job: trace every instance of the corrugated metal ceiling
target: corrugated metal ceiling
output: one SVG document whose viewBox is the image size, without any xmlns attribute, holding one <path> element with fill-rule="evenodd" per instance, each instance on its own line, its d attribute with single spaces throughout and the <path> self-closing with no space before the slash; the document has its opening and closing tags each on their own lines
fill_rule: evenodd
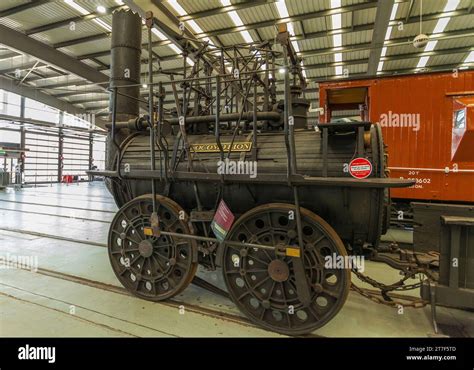
<svg viewBox="0 0 474 370">
<path fill-rule="evenodd" d="M 295 33 L 299 38 L 298 45 L 301 51 L 311 54 L 304 59 L 305 65 L 321 65 L 307 70 L 307 77 L 317 79 L 335 77 L 334 54 L 327 51 L 335 45 L 333 35 L 326 36 L 323 32 L 332 30 L 332 17 L 322 12 L 330 9 L 330 0 L 285 0 L 290 17 L 306 17 L 293 22 Z M 372 29 L 377 13 L 377 4 L 370 0 L 341 0 L 345 10 L 342 14 L 342 64 L 350 75 L 366 74 L 371 51 L 370 45 L 374 34 Z M 48 45 L 71 41 L 72 45 L 61 48 L 62 52 L 74 57 L 98 53 L 95 59 L 83 59 L 84 63 L 108 74 L 104 66 L 109 65 L 110 37 L 106 36 L 107 31 L 93 20 L 76 22 L 74 30 L 67 24 L 29 36 Z M 447 68 L 462 63 L 468 52 L 460 52 L 459 48 L 474 49 L 474 16 L 471 0 L 461 0 L 457 8 L 459 15 L 451 18 L 434 50 L 440 54 L 429 57 L 427 68 L 443 66 Z M 419 32 L 418 20 L 420 0 L 415 0 L 410 11 L 410 1 L 395 0 L 399 3 L 395 19 L 403 27 L 393 26 L 390 40 L 398 40 L 397 46 L 388 46 L 383 70 L 392 72 L 416 68 L 422 49 L 415 49 L 410 42 Z M 61 1 L 55 1 L 0 18 L 0 23 L 23 33 L 34 28 L 74 18 L 80 15 L 77 11 Z M 255 41 L 260 39 L 273 41 L 276 33 L 274 25 L 260 22 L 273 22 L 279 15 L 276 4 L 270 0 L 265 4 L 256 3 L 251 7 L 239 8 L 244 0 L 231 0 L 232 4 L 238 7 L 236 11 L 244 24 L 257 24 L 255 28 L 248 31 Z M 197 18 L 196 22 L 205 31 L 217 31 L 234 27 L 232 20 L 227 12 Z M 73 76 L 60 76 L 51 69 L 41 67 L 40 71 L 46 80 L 34 75 L 30 76 L 32 85 L 41 86 L 71 82 L 84 82 L 81 78 Z M 179 4 L 190 14 L 206 11 L 211 13 L 222 6 L 220 0 L 178 0 Z M 12 54 L 11 50 L 0 50 L 0 72 L 17 67 L 28 66 L 34 59 L 26 57 L 3 58 Z M 446 2 L 440 1 L 423 1 L 423 14 L 427 18 L 441 14 Z M 240 32 L 220 33 L 214 41 L 226 46 L 245 42 Z M 86 10 L 93 13 L 99 4 L 109 8 L 118 6 L 115 0 L 76 0 Z M 159 57 L 172 58 L 176 53 L 169 46 L 163 45 L 152 48 Z M 180 68 L 183 62 L 181 57 L 161 61 L 161 68 L 166 69 Z M 423 20 L 423 32 L 429 35 L 435 29 L 438 19 Z M 27 0 L 13 0 L 0 3 L 0 10 L 9 9 L 28 2 Z M 80 101 L 90 97 L 94 99 L 105 99 L 105 94 L 94 95 L 83 94 L 67 98 L 72 101 Z M 101 34 L 105 35 L 89 42 L 74 42 L 79 39 Z M 110 26 L 111 15 L 102 15 L 98 18 Z M 165 0 L 164 5 L 173 15 L 177 13 Z M 367 25 L 367 30 L 352 30 L 352 28 Z M 359 7 L 368 5 L 372 7 L 358 10 L 350 7 Z M 66 86 L 57 89 L 61 91 L 75 88 Z M 143 31 L 143 42 L 146 43 L 146 31 Z M 145 60 L 148 56 L 145 51 L 141 57 Z M 324 54 L 318 55 L 318 50 L 324 50 Z M 408 54 L 401 59 L 395 56 Z M 358 50 L 361 44 L 365 46 L 363 50 Z M 159 40 L 153 36 L 154 42 Z"/>
</svg>

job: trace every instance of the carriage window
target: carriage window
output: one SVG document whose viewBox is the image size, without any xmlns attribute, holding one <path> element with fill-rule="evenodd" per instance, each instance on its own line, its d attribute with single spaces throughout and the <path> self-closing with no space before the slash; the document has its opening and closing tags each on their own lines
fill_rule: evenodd
<svg viewBox="0 0 474 370">
<path fill-rule="evenodd" d="M 454 128 L 462 129 L 466 127 L 466 111 L 465 109 L 461 109 L 454 112 Z"/>
</svg>

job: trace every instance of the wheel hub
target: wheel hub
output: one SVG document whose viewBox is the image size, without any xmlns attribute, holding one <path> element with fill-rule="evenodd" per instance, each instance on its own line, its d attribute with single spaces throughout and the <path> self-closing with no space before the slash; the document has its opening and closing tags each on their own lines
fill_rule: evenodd
<svg viewBox="0 0 474 370">
<path fill-rule="evenodd" d="M 268 273 L 271 278 L 276 282 L 283 282 L 287 280 L 289 276 L 290 271 L 288 266 L 285 262 L 281 260 L 276 259 L 272 261 L 271 261 L 269 265 L 268 266 Z"/>
<path fill-rule="evenodd" d="M 141 241 L 138 246 L 139 252 L 143 257 L 147 258 L 151 256 L 153 252 L 153 245 L 151 241 L 147 239 Z"/>
</svg>

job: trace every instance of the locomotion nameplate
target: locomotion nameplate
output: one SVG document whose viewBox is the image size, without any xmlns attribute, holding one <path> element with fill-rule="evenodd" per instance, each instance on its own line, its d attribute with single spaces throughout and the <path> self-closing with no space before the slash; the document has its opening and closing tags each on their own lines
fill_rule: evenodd
<svg viewBox="0 0 474 370">
<path fill-rule="evenodd" d="M 190 147 L 191 151 L 197 153 L 207 153 L 218 152 L 220 151 L 219 146 L 215 143 L 208 143 L 204 144 L 191 144 Z M 237 142 L 232 144 L 232 148 L 231 151 L 236 152 L 249 152 L 252 148 L 252 142 Z M 232 143 L 221 143 L 224 152 L 228 151 Z"/>
</svg>

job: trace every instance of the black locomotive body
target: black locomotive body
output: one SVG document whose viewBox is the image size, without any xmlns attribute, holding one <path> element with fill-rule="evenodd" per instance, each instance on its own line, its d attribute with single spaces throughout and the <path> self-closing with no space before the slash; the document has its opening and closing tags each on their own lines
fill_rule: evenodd
<svg viewBox="0 0 474 370">
<path fill-rule="evenodd" d="M 342 187 L 329 185 L 316 187 L 304 186 L 299 189 L 300 205 L 318 214 L 332 226 L 347 246 L 361 246 L 365 243 L 377 245 L 381 234 L 386 226 L 385 217 L 388 204 L 388 199 L 383 188 L 352 187 Z M 311 177 L 322 177 L 325 162 L 327 167 L 327 177 L 351 178 L 347 167 L 357 152 L 357 128 L 338 134 L 328 135 L 327 146 L 327 156 L 323 158 L 322 133 L 307 129 L 295 130 L 295 146 L 298 170 L 301 175 Z M 239 216 L 255 206 L 273 202 L 293 203 L 293 189 L 286 184 L 252 183 L 252 174 L 244 168 L 243 175 L 250 180 L 245 183 L 227 183 L 222 188 L 222 197 L 233 212 Z M 232 151 L 228 162 L 250 164 L 258 175 L 269 174 L 280 177 L 284 182 L 287 175 L 287 159 L 284 141 L 284 134 L 280 131 L 259 134 L 254 159 L 252 150 L 240 152 Z M 198 209 L 197 193 L 203 210 L 214 210 L 220 189 L 220 181 L 184 181 L 174 181 L 169 188 L 167 196 L 177 201 L 188 214 Z M 150 149 L 148 132 L 129 135 L 122 143 L 121 174 L 128 168 L 138 171 L 150 169 Z M 366 124 L 363 132 L 366 138 L 362 156 L 370 160 L 374 167 L 370 178 L 385 178 L 385 173 L 383 143 L 380 131 L 375 125 Z M 124 183 L 112 184 L 112 193 L 118 205 L 123 205 L 126 201 L 151 192 L 151 182 L 138 179 L 123 179 Z M 221 155 L 217 152 L 192 152 L 192 167 L 194 172 L 217 174 Z M 215 145 L 214 135 L 188 135 L 191 148 L 208 145 Z M 184 158 L 176 164 L 176 172 L 187 172 L 188 163 L 183 148 L 177 151 L 176 158 Z M 251 144 L 247 136 L 235 136 L 235 143 Z M 158 182 L 157 187 L 158 194 L 165 194 L 166 183 Z M 221 135 L 222 143 L 231 142 L 232 135 Z M 156 158 L 156 169 L 161 172 L 163 159 Z M 168 141 L 170 147 L 173 147 L 175 137 L 171 136 Z M 226 176 L 232 178 L 233 173 Z"/>
</svg>

